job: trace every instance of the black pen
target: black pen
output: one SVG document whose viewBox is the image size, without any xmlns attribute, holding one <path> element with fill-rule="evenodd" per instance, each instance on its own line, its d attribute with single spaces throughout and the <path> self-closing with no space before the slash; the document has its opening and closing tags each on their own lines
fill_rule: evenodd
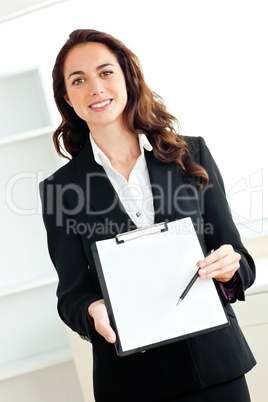
<svg viewBox="0 0 268 402">
<path fill-rule="evenodd" d="M 199 276 L 198 271 L 199 273 L 199 267 L 197 271 L 183 292 L 180 297 L 176 305 L 176 307 L 180 304 L 187 294 L 198 278 Z M 208 256 L 215 251 L 213 249 L 206 255 Z"/>
</svg>

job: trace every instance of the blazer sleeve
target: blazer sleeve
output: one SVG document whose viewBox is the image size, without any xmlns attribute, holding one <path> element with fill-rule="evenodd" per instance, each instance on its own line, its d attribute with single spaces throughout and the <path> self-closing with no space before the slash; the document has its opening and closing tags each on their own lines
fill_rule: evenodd
<svg viewBox="0 0 268 402">
<path fill-rule="evenodd" d="M 66 224 L 67 216 L 63 215 L 64 208 L 57 200 L 54 193 L 55 186 L 50 181 L 46 180 L 39 184 L 42 207 L 43 218 L 47 234 L 47 238 L 49 254 L 58 274 L 59 280 L 57 291 L 58 302 L 57 307 L 59 315 L 63 322 L 83 338 L 90 341 L 93 333 L 87 314 L 88 308 L 91 303 L 102 298 L 102 295 L 94 290 L 93 282 L 80 235 L 72 232 L 67 233 Z M 61 215 L 61 222 L 57 222 L 58 213 Z"/>
<path fill-rule="evenodd" d="M 220 172 L 203 138 L 198 137 L 199 147 L 200 165 L 205 168 L 209 176 L 209 184 L 200 192 L 201 200 L 201 207 L 205 228 L 210 228 L 205 233 L 205 242 L 208 250 L 217 248 L 224 244 L 231 244 L 236 252 L 241 255 L 240 266 L 237 272 L 238 280 L 235 290 L 235 294 L 232 301 L 241 300 L 245 300 L 245 290 L 251 286 L 255 279 L 255 265 L 253 260 L 243 245 L 237 228 L 232 218 L 232 215 L 226 197 L 224 183 Z"/>
</svg>

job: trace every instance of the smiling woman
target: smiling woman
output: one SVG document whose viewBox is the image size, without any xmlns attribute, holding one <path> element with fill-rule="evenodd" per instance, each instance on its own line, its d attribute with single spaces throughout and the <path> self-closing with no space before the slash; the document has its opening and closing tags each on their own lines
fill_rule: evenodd
<svg viewBox="0 0 268 402">
<path fill-rule="evenodd" d="M 205 185 L 209 181 L 206 171 L 192 160 L 187 145 L 182 136 L 178 135 L 178 120 L 168 112 L 161 97 L 150 89 L 144 79 L 140 62 L 136 55 L 120 41 L 108 34 L 93 30 L 76 30 L 70 34 L 70 37 L 59 53 L 53 71 L 53 86 L 55 102 L 62 117 L 62 122 L 53 135 L 53 139 L 56 150 L 62 156 L 68 158 L 61 148 L 59 138 L 62 137 L 65 149 L 72 157 L 78 154 L 83 146 L 88 135 L 89 126 L 75 111 L 73 107 L 68 102 L 68 95 L 66 85 L 66 74 L 69 83 L 72 73 L 85 73 L 90 68 L 88 60 L 84 60 L 84 70 L 79 60 L 70 60 L 75 64 L 65 74 L 66 61 L 70 53 L 77 51 L 85 56 L 86 46 L 102 46 L 109 60 L 95 62 L 95 69 L 105 68 L 102 63 L 106 64 L 113 63 L 113 68 L 117 65 L 117 73 L 119 77 L 118 64 L 124 76 L 127 93 L 127 103 L 122 116 L 124 127 L 128 132 L 137 134 L 144 133 L 149 137 L 154 146 L 153 152 L 158 159 L 165 162 L 175 162 L 179 170 L 187 176 L 201 177 Z M 84 85 L 85 78 L 78 74 L 73 83 Z M 109 76 L 113 69 L 109 69 L 103 74 Z M 83 51 L 78 48 L 83 47 Z"/>
<path fill-rule="evenodd" d="M 146 85 L 138 58 L 120 41 L 105 33 L 92 30 L 77 30 L 72 33 L 58 55 L 53 72 L 54 97 L 62 118 L 62 123 L 52 136 L 58 153 L 64 156 L 59 141 L 62 136 L 65 150 L 71 155 L 72 160 L 40 184 L 44 221 L 47 231 L 49 252 L 59 276 L 58 297 L 58 312 L 63 321 L 83 338 L 92 341 L 95 402 L 206 402 L 210 400 L 220 402 L 249 402 L 250 398 L 244 376 L 255 364 L 255 360 L 239 327 L 230 303 L 245 299 L 245 291 L 255 280 L 255 264 L 243 245 L 233 221 L 225 195 L 221 174 L 202 137 L 183 137 L 176 132 L 177 120 L 167 110 L 162 99 Z M 91 249 L 92 243 L 113 237 L 119 233 L 165 221 L 173 221 L 187 217 L 191 218 L 204 253 L 214 248 L 213 253 L 199 261 L 192 261 L 199 269 L 199 279 L 213 278 L 230 320 L 230 327 L 151 349 L 122 358 L 115 352 L 116 333 L 110 323 Z"/>
<path fill-rule="evenodd" d="M 64 67 L 64 75 L 66 91 L 65 99 L 70 106 L 73 107 L 77 115 L 86 122 L 89 129 L 95 140 L 100 136 L 104 137 L 109 129 L 109 136 L 124 129 L 123 116 L 123 112 L 127 103 L 127 90 L 124 75 L 120 66 L 116 58 L 105 45 L 93 42 L 89 42 L 75 47 L 69 52 L 65 60 Z"/>
</svg>

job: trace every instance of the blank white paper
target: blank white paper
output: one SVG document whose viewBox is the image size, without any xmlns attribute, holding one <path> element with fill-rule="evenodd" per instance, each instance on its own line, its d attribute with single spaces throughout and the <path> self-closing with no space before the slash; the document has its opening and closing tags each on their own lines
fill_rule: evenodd
<svg viewBox="0 0 268 402">
<path fill-rule="evenodd" d="M 176 304 L 180 296 L 198 268 L 196 264 L 204 255 L 190 218 L 187 218 L 168 223 L 168 231 L 145 236 L 119 244 L 113 239 L 103 240 L 96 243 L 103 274 L 110 300 L 123 352 L 139 348 L 222 325 L 228 322 L 214 283 L 212 279 L 202 280 L 198 279 L 184 299 L 177 307 Z"/>
</svg>

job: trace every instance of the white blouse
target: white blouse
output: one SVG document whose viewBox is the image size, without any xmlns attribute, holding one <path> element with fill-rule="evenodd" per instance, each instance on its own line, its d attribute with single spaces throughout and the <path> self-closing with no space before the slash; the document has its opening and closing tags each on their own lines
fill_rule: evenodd
<svg viewBox="0 0 268 402">
<path fill-rule="evenodd" d="M 152 147 L 145 134 L 138 134 L 141 153 L 136 162 L 130 174 L 128 181 L 113 168 L 110 161 L 100 148 L 99 148 L 90 134 L 90 139 L 95 161 L 104 168 L 105 172 L 118 195 L 121 202 L 125 210 L 137 227 L 142 227 L 150 225 L 154 223 L 154 215 L 155 215 L 151 185 L 148 170 L 144 153 L 144 148 L 148 151 L 152 151 Z"/>
</svg>

